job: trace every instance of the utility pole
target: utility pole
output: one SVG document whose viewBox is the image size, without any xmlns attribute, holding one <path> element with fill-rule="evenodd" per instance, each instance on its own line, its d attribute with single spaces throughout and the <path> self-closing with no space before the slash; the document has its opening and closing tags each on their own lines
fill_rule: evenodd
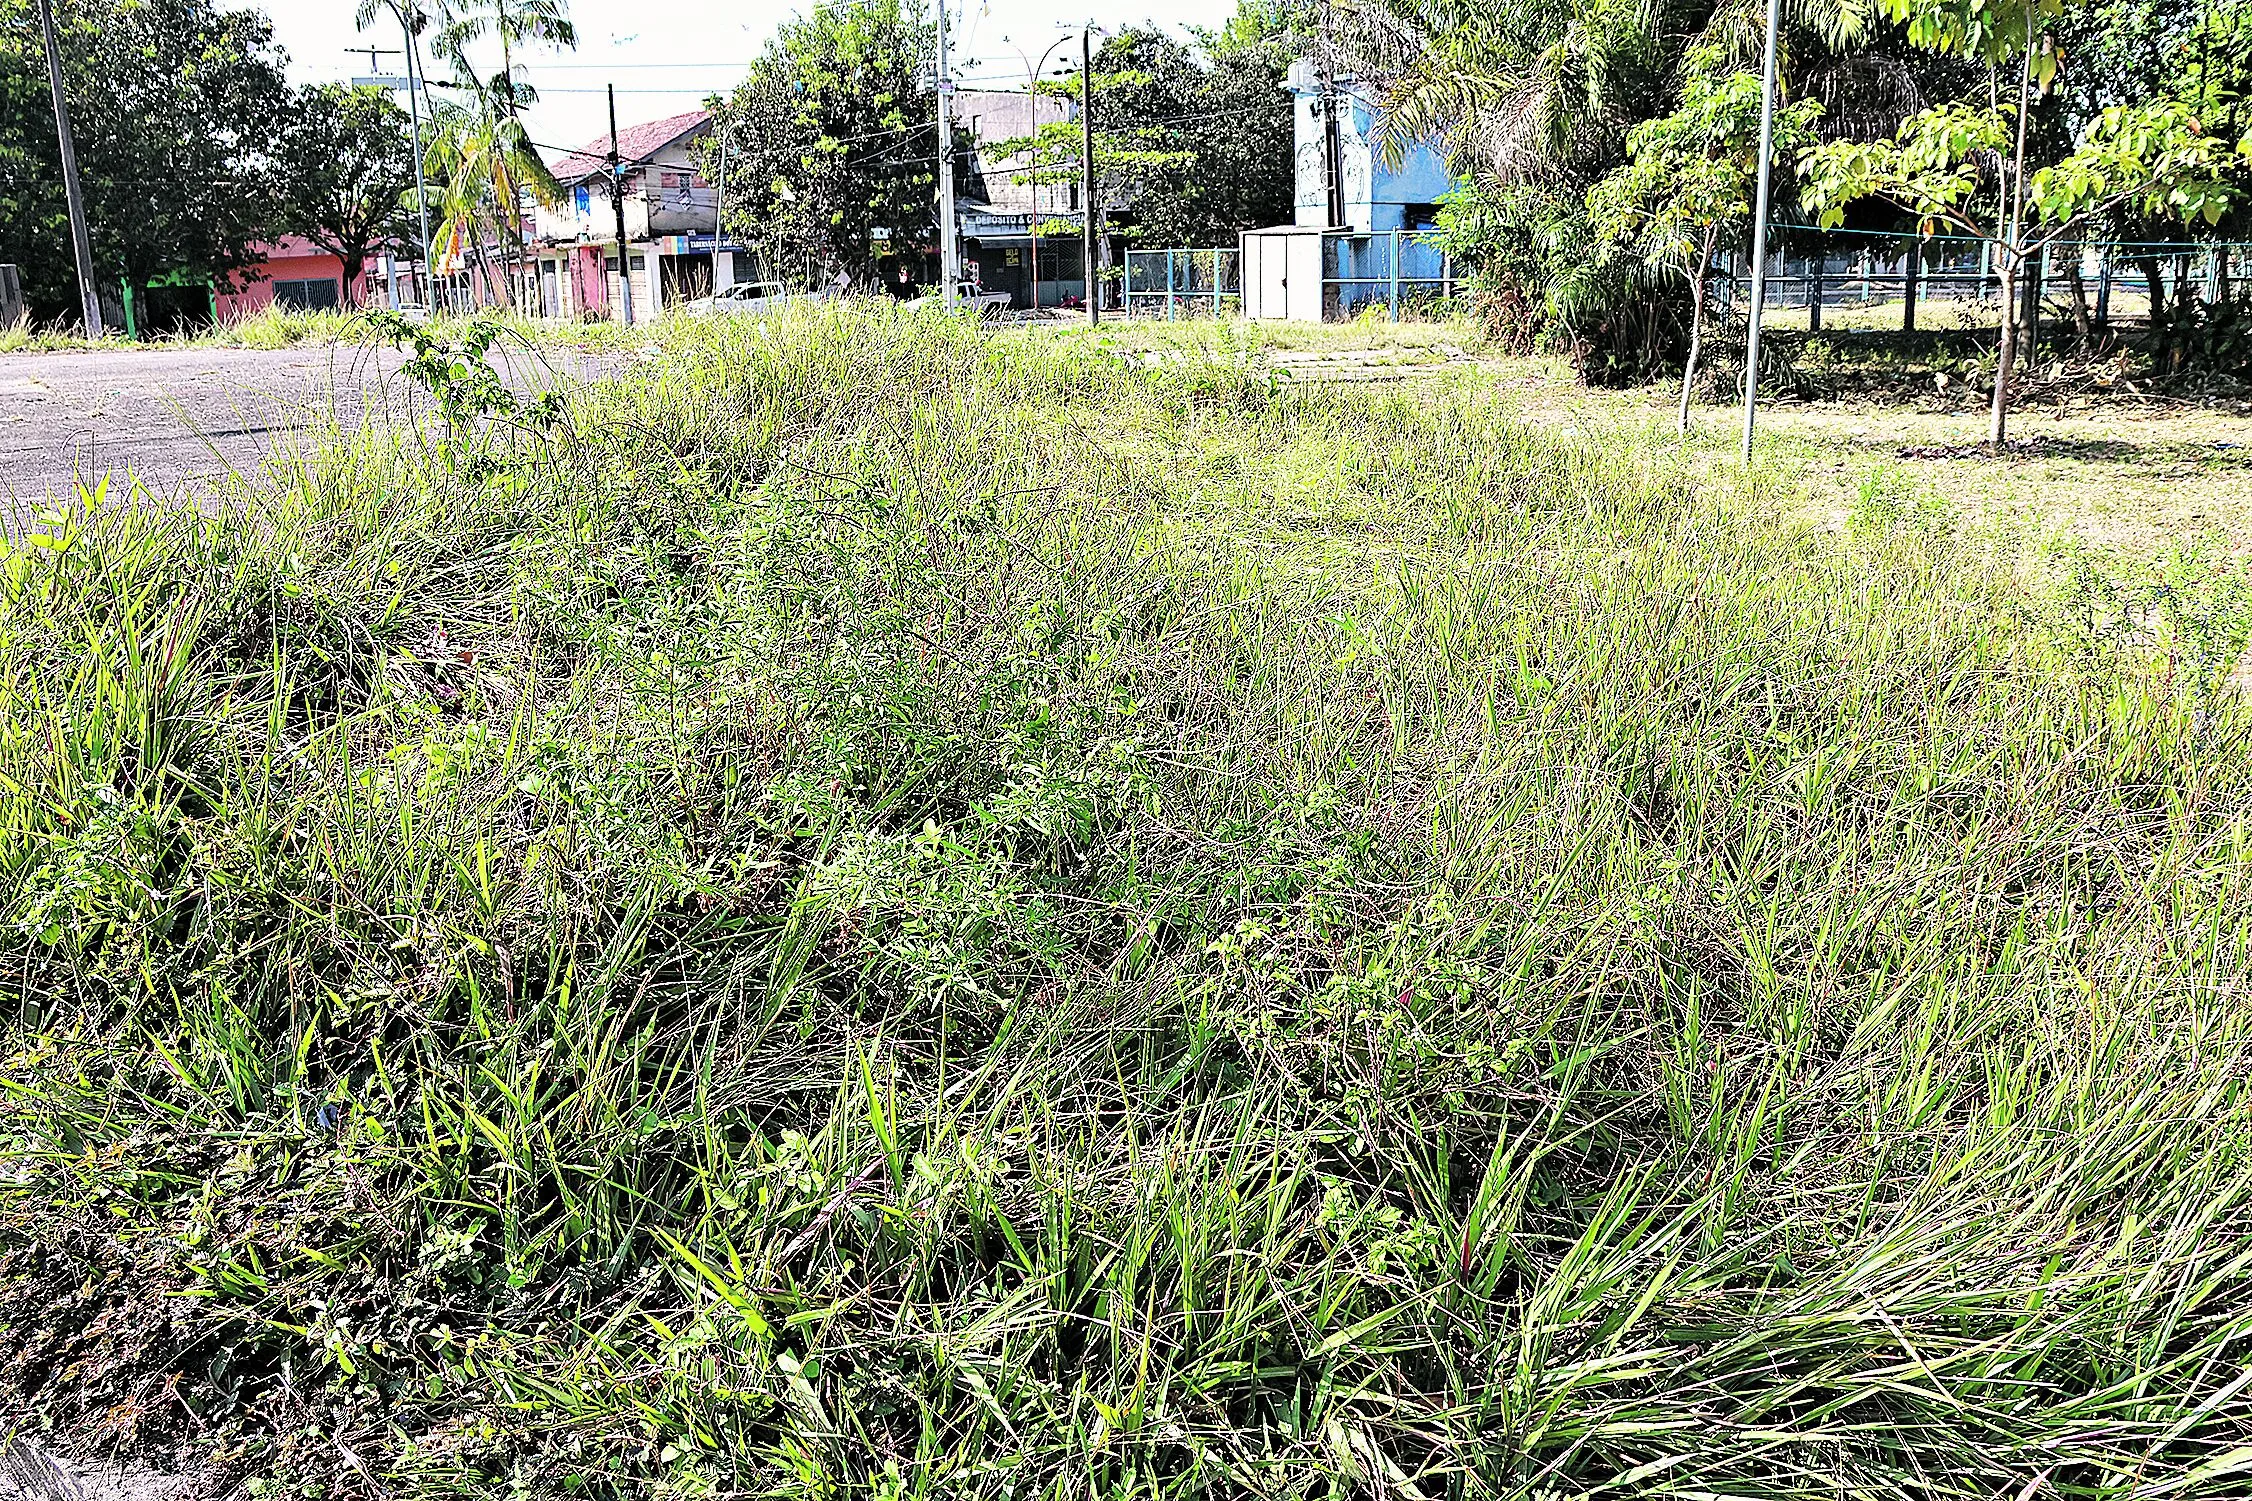
<svg viewBox="0 0 2252 1501">
<path fill-rule="evenodd" d="M 714 294 L 721 290 L 716 283 L 716 269 L 723 251 L 725 196 L 726 189 L 727 143 L 726 123 L 723 117 L 718 124 L 718 174 L 715 198 L 715 219 L 713 253 L 713 264 L 715 272 Z M 730 267 L 734 263 L 730 255 Z"/>
<path fill-rule="evenodd" d="M 393 248 L 387 244 L 384 255 L 388 307 L 396 312 L 399 306 L 398 271 L 397 258 Z M 399 49 L 382 49 L 371 45 L 365 48 L 355 47 L 343 49 L 354 54 L 364 52 L 368 57 L 368 72 L 371 76 L 380 74 L 379 56 L 400 55 Z"/>
<path fill-rule="evenodd" d="M 1345 210 L 1342 177 L 1342 141 L 1337 109 L 1337 93 L 1330 52 L 1333 6 L 1325 3 L 1322 22 L 1322 39 L 1318 55 L 1321 115 L 1323 130 L 1323 160 L 1326 226 L 1331 229 L 1345 228 Z"/>
<path fill-rule="evenodd" d="M 953 83 L 949 72 L 948 29 L 945 0 L 937 0 L 937 79 L 936 84 L 939 151 L 940 214 L 940 255 L 944 307 L 951 313 L 956 307 L 956 210 L 953 150 L 950 112 Z"/>
<path fill-rule="evenodd" d="M 94 273 L 89 234 L 67 110 L 66 92 L 50 0 L 38 0 L 57 128 L 61 162 L 65 181 L 66 201 L 81 296 L 85 336 L 90 340 L 99 339 L 104 332 Z"/>
<path fill-rule="evenodd" d="M 1086 303 L 1090 328 L 1100 324 L 1101 285 L 1098 255 L 1098 228 L 1100 217 L 1096 202 L 1093 139 L 1095 124 L 1092 102 L 1091 71 L 1091 26 L 1082 31 L 1082 159 Z"/>
<path fill-rule="evenodd" d="M 424 149 L 421 135 L 419 106 L 421 91 L 415 31 L 409 20 L 407 9 L 402 6 L 399 11 L 405 43 L 416 190 L 420 244 L 417 257 L 424 265 L 424 295 L 431 311 L 435 314 L 437 302 L 424 170 Z"/>
<path fill-rule="evenodd" d="M 634 322 L 625 214 L 623 204 L 624 185 L 619 148 L 614 84 L 608 86 L 610 132 L 608 156 L 615 221 L 615 229 L 619 260 L 624 324 L 630 327 Z"/>
<path fill-rule="evenodd" d="M 1751 461 L 1756 417 L 1759 351 L 1764 310 L 1774 105 L 1775 101 L 1780 0 L 1769 0 L 1764 54 L 1762 119 L 1752 255 L 1752 278 L 1746 358 L 1742 455 L 1747 464 Z M 1819 318 L 1818 300 L 1814 317 Z"/>
</svg>

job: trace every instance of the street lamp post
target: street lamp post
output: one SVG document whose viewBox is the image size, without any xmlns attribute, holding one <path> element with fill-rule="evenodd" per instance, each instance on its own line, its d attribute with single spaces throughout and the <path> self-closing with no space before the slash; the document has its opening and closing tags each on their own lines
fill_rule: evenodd
<svg viewBox="0 0 2252 1501">
<path fill-rule="evenodd" d="M 1037 83 L 1055 49 L 1071 40 L 1069 33 L 1050 42 L 1035 64 L 1021 48 L 1015 48 L 1021 60 L 1026 62 L 1028 86 L 1027 91 L 1030 119 L 1032 204 L 1029 216 L 1031 311 L 1036 318 L 1040 311 L 1039 228 L 1040 217 L 1038 144 L 1039 121 Z"/>
</svg>

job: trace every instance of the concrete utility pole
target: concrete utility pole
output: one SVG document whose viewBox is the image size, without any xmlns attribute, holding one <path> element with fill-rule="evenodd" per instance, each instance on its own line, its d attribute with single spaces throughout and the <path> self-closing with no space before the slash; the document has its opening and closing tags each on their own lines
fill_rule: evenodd
<svg viewBox="0 0 2252 1501">
<path fill-rule="evenodd" d="M 100 338 L 104 332 L 93 266 L 88 229 L 67 109 L 66 92 L 50 0 L 38 0 L 65 184 L 66 200 L 78 280 L 80 285 L 85 336 L 90 340 Z"/>
<path fill-rule="evenodd" d="M 415 31 L 409 20 L 407 10 L 402 7 L 399 12 L 404 34 L 411 122 L 420 244 L 417 257 L 424 266 L 424 295 L 432 312 L 436 311 L 435 267 L 433 262 L 424 168 L 424 154 L 419 109 L 421 90 Z"/>
<path fill-rule="evenodd" d="M 1101 281 L 1098 253 L 1098 230 L 1100 216 L 1096 201 L 1093 138 L 1095 123 L 1092 102 L 1091 71 L 1091 28 L 1082 31 L 1082 157 L 1086 302 L 1089 326 L 1098 326 L 1100 321 Z"/>
<path fill-rule="evenodd" d="M 1342 141 L 1337 109 L 1337 92 L 1330 54 L 1333 6 L 1325 3 L 1322 21 L 1322 41 L 1318 54 L 1321 117 L 1323 129 L 1323 159 L 1326 226 L 1331 229 L 1344 228 L 1346 222 L 1342 168 Z"/>
<path fill-rule="evenodd" d="M 1763 72 L 1763 103 L 1753 245 L 1752 281 L 1746 359 L 1742 456 L 1746 464 L 1751 460 L 1756 416 L 1759 350 L 1764 309 L 1774 104 L 1775 100 L 1780 0 L 1769 0 Z M 1814 317 L 1819 327 L 1819 294 L 1817 290 Z"/>
<path fill-rule="evenodd" d="M 614 84 L 608 86 L 610 133 L 608 155 L 620 272 L 624 324 L 630 327 L 634 320 L 630 278 L 631 274 L 623 200 L 624 184 L 621 168 Z"/>
<path fill-rule="evenodd" d="M 939 151 L 940 216 L 940 257 L 944 306 L 950 313 L 955 309 L 957 272 L 956 207 L 952 137 L 950 112 L 953 83 L 949 72 L 948 27 L 945 0 L 937 0 L 937 77 L 936 84 Z"/>
</svg>

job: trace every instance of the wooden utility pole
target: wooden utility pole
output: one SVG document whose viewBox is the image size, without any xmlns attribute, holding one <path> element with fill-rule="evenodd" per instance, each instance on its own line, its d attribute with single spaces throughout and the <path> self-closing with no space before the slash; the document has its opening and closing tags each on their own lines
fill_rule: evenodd
<svg viewBox="0 0 2252 1501">
<path fill-rule="evenodd" d="M 103 326 L 90 246 L 90 239 L 67 108 L 66 91 L 50 0 L 38 0 L 53 102 L 77 275 L 80 286 L 85 336 L 90 340 L 102 337 Z"/>
<path fill-rule="evenodd" d="M 610 133 L 608 154 L 621 285 L 623 320 L 629 328 L 634 321 L 630 279 L 631 275 L 623 200 L 624 184 L 621 167 L 614 84 L 608 86 Z"/>
<path fill-rule="evenodd" d="M 1082 32 L 1082 158 L 1086 302 L 1089 326 L 1098 326 L 1100 319 L 1100 270 L 1097 241 L 1099 214 L 1096 201 L 1093 138 L 1095 124 L 1092 103 L 1091 70 L 1091 26 Z"/>
</svg>

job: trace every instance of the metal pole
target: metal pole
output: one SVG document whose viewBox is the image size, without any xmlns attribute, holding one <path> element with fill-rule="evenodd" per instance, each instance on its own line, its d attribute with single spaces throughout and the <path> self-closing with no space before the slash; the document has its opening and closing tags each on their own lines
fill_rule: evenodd
<svg viewBox="0 0 2252 1501">
<path fill-rule="evenodd" d="M 1389 300 L 1390 321 L 1397 322 L 1399 317 L 1399 300 L 1401 273 L 1401 263 L 1400 230 L 1396 229 L 1391 232 L 1391 246 Z"/>
<path fill-rule="evenodd" d="M 724 119 L 720 125 L 720 135 L 718 147 L 718 179 L 715 197 L 715 218 L 713 251 L 714 281 L 714 293 L 720 290 L 716 284 L 716 272 L 719 256 L 723 253 L 727 139 Z"/>
<path fill-rule="evenodd" d="M 955 190 L 950 111 L 953 84 L 949 73 L 948 30 L 945 0 L 939 0 L 937 7 L 937 107 L 939 150 L 940 223 L 940 265 L 943 284 L 943 304 L 950 313 L 956 308 L 957 256 Z"/>
<path fill-rule="evenodd" d="M 619 254 L 623 320 L 630 328 L 634 320 L 631 290 L 631 272 L 623 201 L 624 183 L 619 150 L 614 84 L 607 86 L 610 128 L 608 163 L 610 170 L 616 240 Z"/>
<path fill-rule="evenodd" d="M 1752 282 L 1746 357 L 1742 454 L 1747 464 L 1751 459 L 1756 417 L 1759 347 L 1764 306 L 1777 58 L 1777 45 L 1781 0 L 1769 0 L 1764 53 L 1762 118 L 1753 246 Z"/>
<path fill-rule="evenodd" d="M 1031 261 L 1030 270 L 1030 311 L 1036 319 L 1040 311 L 1040 281 L 1039 248 L 1040 213 L 1039 146 L 1038 76 L 1055 44 L 1051 42 L 1049 49 L 1042 53 L 1039 63 L 1028 65 L 1028 83 L 1027 94 L 1030 117 L 1029 131 L 1031 163 L 1031 209 L 1028 222 Z"/>
<path fill-rule="evenodd" d="M 1091 85 L 1091 32 L 1090 28 L 1082 31 L 1082 152 L 1085 290 L 1089 326 L 1098 326 L 1100 319 L 1100 271 L 1097 260 L 1097 237 L 1098 215 L 1096 204 L 1093 142 L 1094 120 Z"/>
<path fill-rule="evenodd" d="M 66 92 L 50 0 L 38 0 L 53 102 L 77 276 L 80 285 L 85 336 L 90 340 L 100 338 L 104 332 L 94 271 L 88 229 L 67 109 Z"/>
<path fill-rule="evenodd" d="M 421 88 L 417 59 L 418 49 L 415 34 L 404 8 L 398 10 L 402 25 L 408 70 L 409 95 L 418 218 L 421 238 L 418 257 L 424 265 L 425 292 L 434 313 L 437 300 L 428 213 L 419 107 Z"/>
</svg>

